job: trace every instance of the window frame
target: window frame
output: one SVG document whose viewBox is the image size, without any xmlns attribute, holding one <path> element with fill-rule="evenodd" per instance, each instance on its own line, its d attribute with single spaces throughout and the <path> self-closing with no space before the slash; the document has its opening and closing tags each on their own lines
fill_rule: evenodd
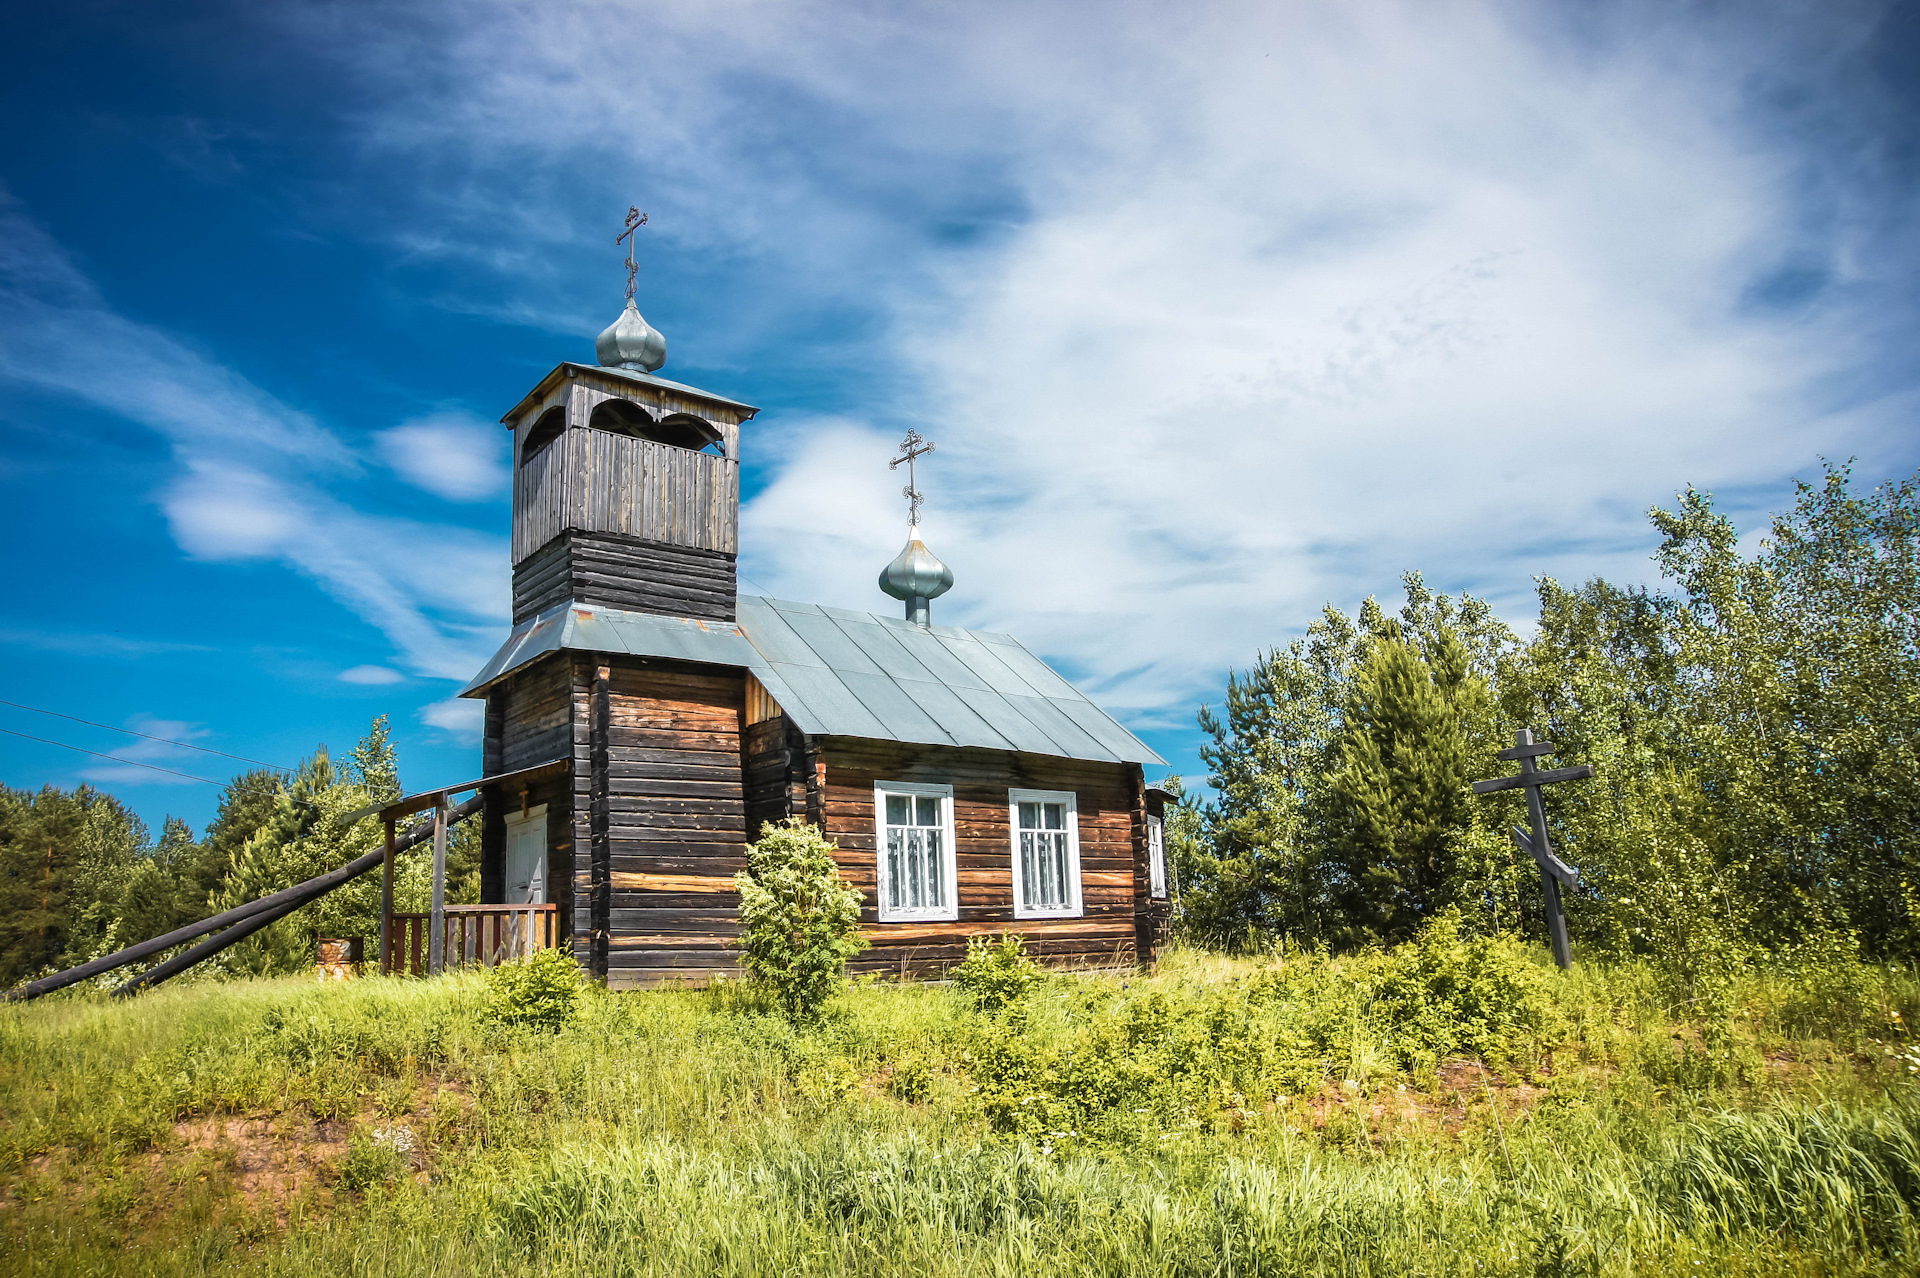
<svg viewBox="0 0 1920 1278">
<path fill-rule="evenodd" d="M 1076 792 L 1010 788 L 1008 792 L 1009 832 L 1009 849 L 1013 886 L 1013 911 L 1016 920 L 1084 917 L 1084 905 Z M 1059 907 L 1029 907 L 1022 904 L 1025 894 L 1019 840 L 1019 805 L 1023 802 L 1064 803 L 1066 810 L 1065 831 L 1067 835 L 1069 872 L 1070 902 Z"/>
<path fill-rule="evenodd" d="M 1149 814 L 1146 818 L 1149 898 L 1155 900 L 1170 899 L 1165 847 L 1165 818 Z"/>
<path fill-rule="evenodd" d="M 958 917 L 957 855 L 953 785 L 879 780 L 874 785 L 875 852 L 876 880 L 875 903 L 879 922 L 897 922 L 955 921 Z M 886 798 L 888 794 L 915 797 L 933 797 L 942 800 L 942 832 L 947 851 L 942 860 L 944 905 L 936 909 L 893 909 L 888 903 Z"/>
</svg>

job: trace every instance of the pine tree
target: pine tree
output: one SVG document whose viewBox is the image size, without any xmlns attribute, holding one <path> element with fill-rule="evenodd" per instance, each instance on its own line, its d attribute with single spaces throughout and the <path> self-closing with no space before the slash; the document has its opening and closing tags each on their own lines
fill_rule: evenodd
<svg viewBox="0 0 1920 1278">
<path fill-rule="evenodd" d="M 349 754 L 345 774 L 348 781 L 363 786 L 375 802 L 389 802 L 402 796 L 399 778 L 397 756 L 391 741 L 389 717 L 383 714 L 373 718 L 367 733 Z"/>
<path fill-rule="evenodd" d="M 1352 678 L 1338 750 L 1338 766 L 1329 778 L 1330 804 L 1342 829 L 1345 920 L 1350 927 L 1379 939 L 1402 940 L 1455 897 L 1457 847 L 1462 833 L 1472 825 L 1468 740 L 1462 702 L 1484 694 L 1484 686 L 1470 671 L 1467 650 L 1450 630 L 1441 630 L 1425 653 L 1404 639 L 1398 626 L 1390 623 Z"/>
</svg>

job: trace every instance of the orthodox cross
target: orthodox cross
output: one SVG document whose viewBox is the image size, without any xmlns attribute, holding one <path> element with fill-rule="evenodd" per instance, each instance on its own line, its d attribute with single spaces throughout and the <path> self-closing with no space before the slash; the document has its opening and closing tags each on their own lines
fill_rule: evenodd
<svg viewBox="0 0 1920 1278">
<path fill-rule="evenodd" d="M 1536 769 L 1535 758 L 1555 753 L 1554 745 L 1534 742 L 1531 730 L 1521 729 L 1516 733 L 1515 746 L 1499 753 L 1499 759 L 1519 761 L 1521 774 L 1472 783 L 1472 791 L 1478 796 L 1523 786 L 1527 790 L 1531 831 L 1515 827 L 1512 833 L 1518 846 L 1532 855 L 1540 867 L 1552 946 L 1556 963 L 1564 970 L 1571 967 L 1570 949 L 1559 888 L 1562 883 L 1572 889 L 1581 886 L 1578 874 L 1553 854 L 1549 840 L 1541 792 L 1544 785 L 1594 776 L 1591 764 L 1546 770 Z"/>
<path fill-rule="evenodd" d="M 628 249 L 626 264 L 629 276 L 626 293 L 627 298 L 630 302 L 635 294 L 635 278 L 637 274 L 637 264 L 634 254 L 634 247 L 637 243 L 636 229 L 648 223 L 648 216 L 631 205 L 625 220 L 625 228 L 622 234 L 616 238 L 616 246 L 626 241 Z"/>
<path fill-rule="evenodd" d="M 901 494 L 908 499 L 910 510 L 910 526 L 917 527 L 919 523 L 919 514 L 923 499 L 922 494 L 917 490 L 914 474 L 914 463 L 920 457 L 935 451 L 935 444 L 924 439 L 914 430 L 909 429 L 901 445 L 903 454 L 890 462 L 890 471 L 905 463 L 909 468 L 909 482 Z"/>
</svg>

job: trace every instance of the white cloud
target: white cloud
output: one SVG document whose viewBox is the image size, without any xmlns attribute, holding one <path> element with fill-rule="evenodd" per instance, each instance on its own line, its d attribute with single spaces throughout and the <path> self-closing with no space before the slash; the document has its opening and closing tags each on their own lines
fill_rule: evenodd
<svg viewBox="0 0 1920 1278">
<path fill-rule="evenodd" d="M 775 472 L 745 510 L 743 573 L 775 594 L 891 610 L 872 584 L 904 523 L 888 449 L 909 422 L 941 443 L 923 474 L 935 547 L 959 576 L 938 615 L 1010 630 L 1061 661 L 1114 708 L 1182 723 L 1222 670 L 1301 627 L 1328 598 L 1349 607 L 1413 567 L 1526 614 L 1531 574 L 1647 576 L 1645 507 L 1690 481 L 1774 505 L 1819 452 L 1900 462 L 1907 404 L 1890 396 L 1834 406 L 1824 389 L 1859 359 L 1877 307 L 1910 307 L 1885 275 L 1893 239 L 1874 240 L 1870 149 L 1834 137 L 1827 117 L 1762 118 L 1788 101 L 1836 99 L 1879 4 L 1715 14 L 1630 6 L 1572 32 L 1558 7 L 1481 3 L 1220 3 L 1187 8 L 1026 4 L 853 10 L 829 4 L 648 5 L 644 24 L 625 3 L 522 4 L 438 4 L 433 44 L 340 47 L 358 77 L 367 154 L 461 174 L 399 233 L 412 252 L 470 256 L 537 295 L 556 245 L 585 253 L 582 219 L 649 191 L 655 255 L 748 260 L 697 358 L 708 367 L 755 356 L 887 373 L 848 419 L 782 420 L 778 404 L 745 432 L 746 462 Z M 1787 259 L 1816 261 L 1837 283 L 1798 308 L 1755 307 L 1754 286 Z M 882 315 L 859 353 L 814 315 Z"/>
<path fill-rule="evenodd" d="M 506 433 L 502 427 L 463 413 L 441 413 L 410 421 L 376 435 L 378 451 L 389 466 L 407 482 L 450 501 L 476 501 L 494 496 L 505 489 L 508 473 L 505 463 Z"/>
<path fill-rule="evenodd" d="M 431 726 L 443 730 L 463 745 L 478 744 L 484 730 L 484 704 L 477 700 L 452 698 L 427 704 L 420 712 L 421 720 Z"/>
<path fill-rule="evenodd" d="M 362 664 L 343 671 L 337 677 L 343 682 L 358 685 L 376 686 L 396 684 L 404 681 L 406 676 L 399 672 L 384 666 Z"/>
<path fill-rule="evenodd" d="M 102 763 L 82 768 L 78 774 L 86 781 L 104 784 L 182 785 L 218 780 L 222 769 L 209 762 L 211 756 L 173 743 L 191 743 L 209 736 L 209 729 L 203 725 L 137 714 L 126 720 L 131 730 L 144 735 L 107 752 L 116 758 L 130 761 L 126 764 Z"/>
<path fill-rule="evenodd" d="M 941 444 L 922 473 L 933 545 L 959 577 L 935 615 L 1018 633 L 1119 711 L 1181 723 L 1222 670 L 1296 630 L 1329 598 L 1348 607 L 1413 566 L 1524 613 L 1530 574 L 1646 576 L 1644 507 L 1691 481 L 1770 506 L 1819 453 L 1911 466 L 1910 374 L 1854 376 L 1910 303 L 1905 223 L 1876 198 L 1873 148 L 1803 102 L 1836 103 L 1881 5 L 1620 8 L 1569 32 L 1564 7 L 1468 0 L 1110 5 L 1091 23 L 1084 5 L 875 6 L 438 0 L 369 41 L 340 5 L 272 8 L 347 70 L 355 160 L 370 180 L 431 167 L 432 181 L 381 182 L 380 232 L 408 255 L 464 258 L 506 283 L 444 304 L 589 333 L 610 318 L 616 292 L 566 297 L 555 262 L 609 250 L 599 219 L 642 192 L 654 216 L 645 254 L 700 263 L 728 286 L 673 301 L 702 320 L 702 349 L 669 332 L 676 361 L 809 369 L 818 384 L 873 385 L 840 416 L 784 417 L 777 403 L 745 432 L 745 458 L 763 482 L 744 514 L 744 573 L 773 593 L 891 611 L 872 579 L 897 549 L 904 515 L 886 459 L 907 423 Z M 66 386 L 103 337 L 129 357 L 130 381 L 80 391 L 167 434 L 183 460 L 166 505 L 183 548 L 206 557 L 274 556 L 315 578 L 389 635 L 409 672 L 463 678 L 498 637 L 507 569 L 500 541 L 362 513 L 332 494 L 354 458 L 328 431 L 170 338 L 112 316 L 54 246 L 14 215 L 0 235 L 24 336 L 0 345 L 0 374 Z M 500 491 L 498 428 L 434 416 L 380 434 L 378 454 L 407 481 L 457 501 Z M 1832 282 L 1794 307 L 1754 303 L 1788 261 Z"/>
<path fill-rule="evenodd" d="M 170 335 L 112 313 L 66 254 L 9 199 L 0 194 L 0 378 L 74 396 L 152 429 L 170 443 L 177 467 L 160 498 L 176 542 L 189 556 L 212 561 L 277 560 L 302 573 L 378 629 L 397 647 L 399 662 L 418 675 L 463 681 L 486 659 L 508 610 L 505 541 L 452 527 L 365 513 L 335 492 L 358 474 L 353 452 L 325 427 Z M 460 429 L 458 419 L 445 415 L 410 425 L 446 441 Z M 471 485 L 479 471 L 472 467 L 454 474 L 454 482 Z M 402 453 L 417 461 L 430 450 L 402 443 Z"/>
</svg>

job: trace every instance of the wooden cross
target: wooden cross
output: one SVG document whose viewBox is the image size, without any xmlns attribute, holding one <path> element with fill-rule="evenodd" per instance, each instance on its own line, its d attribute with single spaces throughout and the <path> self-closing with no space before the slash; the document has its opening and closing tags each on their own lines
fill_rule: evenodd
<svg viewBox="0 0 1920 1278">
<path fill-rule="evenodd" d="M 1563 970 L 1571 967 L 1570 949 L 1559 888 L 1562 883 L 1572 889 L 1581 886 L 1578 874 L 1553 854 L 1548 835 L 1541 792 L 1544 785 L 1594 776 L 1591 764 L 1547 770 L 1536 769 L 1534 759 L 1556 752 L 1552 744 L 1534 742 L 1531 730 L 1518 730 L 1514 747 L 1499 753 L 1499 759 L 1519 761 L 1520 775 L 1473 782 L 1472 789 L 1477 796 L 1514 788 L 1527 788 L 1531 832 L 1515 826 L 1513 833 L 1517 845 L 1532 855 L 1540 867 L 1553 952 L 1556 962 Z"/>
<path fill-rule="evenodd" d="M 636 229 L 648 223 L 648 217 L 634 206 L 630 206 L 625 222 L 625 228 L 621 235 L 616 238 L 616 246 L 626 241 L 628 248 L 628 254 L 626 264 L 629 276 L 626 293 L 627 298 L 631 301 L 635 294 L 635 279 L 637 272 L 637 264 L 634 254 L 634 247 L 637 242 Z"/>
<path fill-rule="evenodd" d="M 917 528 L 919 521 L 919 514 L 923 499 L 921 494 L 917 489 L 914 477 L 914 463 L 920 457 L 935 451 L 935 444 L 924 439 L 914 430 L 909 429 L 902 443 L 903 455 L 890 461 L 890 471 L 902 464 L 909 465 L 909 483 L 901 492 L 907 498 L 910 508 L 910 525 Z"/>
</svg>

